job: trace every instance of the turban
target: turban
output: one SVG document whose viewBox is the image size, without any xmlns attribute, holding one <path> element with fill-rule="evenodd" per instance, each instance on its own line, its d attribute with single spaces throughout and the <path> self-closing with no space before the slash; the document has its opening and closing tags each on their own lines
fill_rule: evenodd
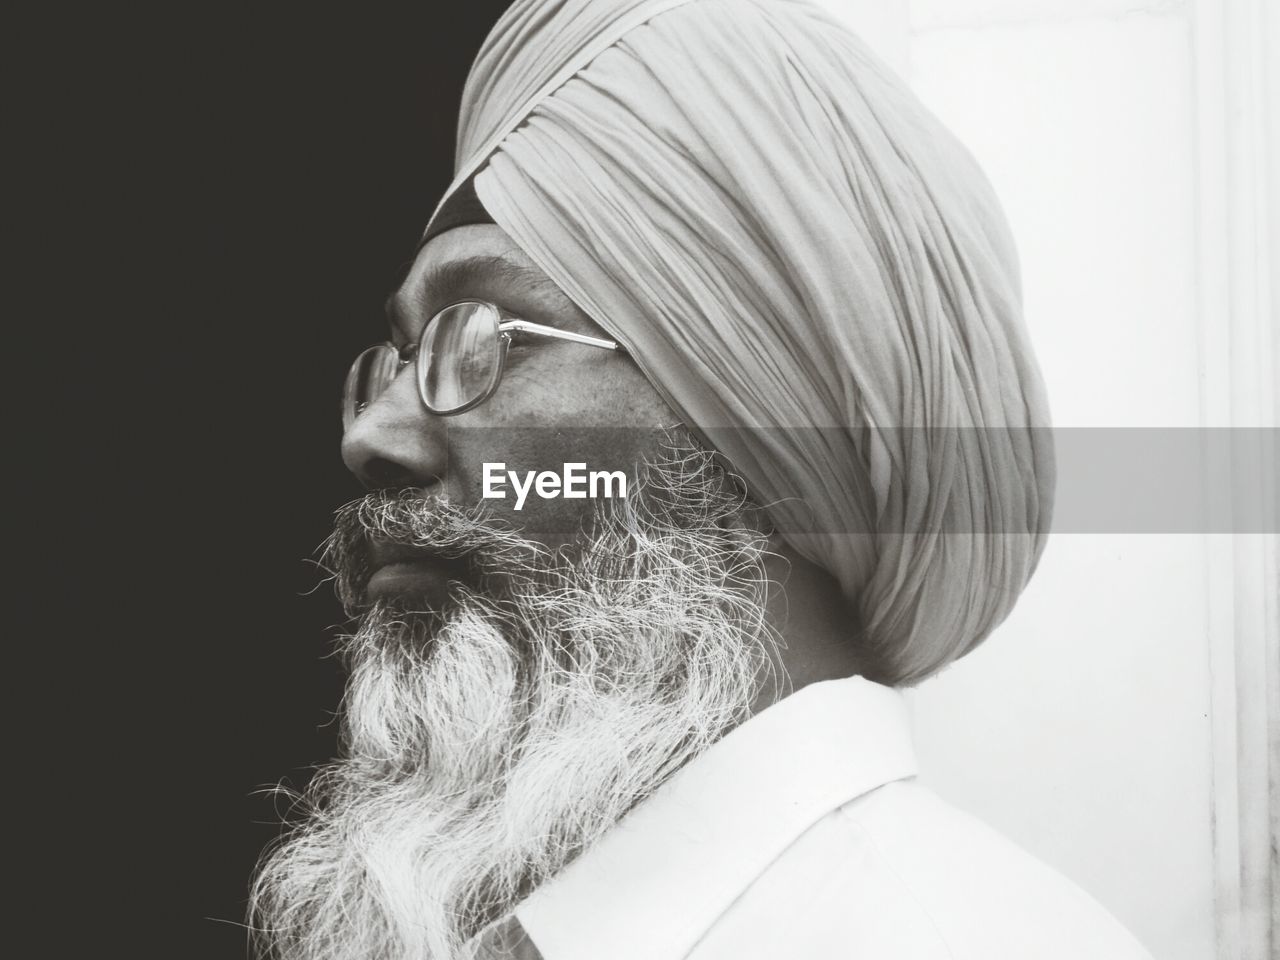
<svg viewBox="0 0 1280 960">
<path fill-rule="evenodd" d="M 689 428 L 728 461 L 788 544 L 836 578 L 849 605 L 851 641 L 859 644 L 874 679 L 913 684 L 973 648 L 1006 616 L 1037 564 L 1049 522 L 1054 467 L 1048 430 L 1047 401 L 1022 320 L 1016 252 L 998 203 L 973 158 L 859 40 L 820 9 L 798 0 L 517 0 L 486 38 L 462 94 L 453 192 L 470 182 L 493 220 L 591 317 L 622 345 Z"/>
</svg>

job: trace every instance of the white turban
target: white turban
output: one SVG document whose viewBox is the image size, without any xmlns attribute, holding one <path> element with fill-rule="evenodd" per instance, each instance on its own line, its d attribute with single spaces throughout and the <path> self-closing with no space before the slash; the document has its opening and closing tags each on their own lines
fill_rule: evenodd
<svg viewBox="0 0 1280 960">
<path fill-rule="evenodd" d="M 463 95 L 454 190 L 471 179 L 487 212 L 582 309 L 623 345 L 686 424 L 727 459 L 792 547 L 835 575 L 851 607 L 850 632 L 879 680 L 915 683 L 973 648 L 1006 616 L 1036 566 L 1050 518 L 1053 466 L 1048 430 L 1048 403 L 1022 320 L 1016 253 L 997 201 L 972 157 L 860 41 L 816 6 L 794 0 L 517 0 L 485 40 Z"/>
</svg>

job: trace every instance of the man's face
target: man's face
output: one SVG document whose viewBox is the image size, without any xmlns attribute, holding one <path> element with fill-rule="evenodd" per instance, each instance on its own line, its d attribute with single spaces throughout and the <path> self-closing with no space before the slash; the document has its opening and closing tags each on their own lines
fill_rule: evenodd
<svg viewBox="0 0 1280 960">
<path fill-rule="evenodd" d="M 264 938 L 280 957 L 305 960 L 374 956 L 459 957 L 466 939 L 564 866 L 676 771 L 748 715 L 775 658 L 776 642 L 767 614 L 767 538 L 751 525 L 739 486 L 677 427 L 673 415 L 627 356 L 586 345 L 534 338 L 512 350 L 497 394 L 467 413 L 441 418 L 425 410 L 408 368 L 356 419 L 343 441 L 343 457 L 372 493 L 340 510 L 327 555 L 341 597 L 357 621 L 341 646 L 351 674 L 343 715 L 343 757 L 317 773 L 302 800 L 308 816 L 264 865 L 254 888 L 255 909 Z M 426 246 L 396 300 L 403 344 L 441 307 L 466 297 L 491 301 L 525 320 L 596 336 L 604 336 L 495 226 L 472 226 L 446 232 Z M 552 468 L 571 462 L 626 472 L 636 485 L 619 501 L 530 498 L 518 513 L 512 500 L 479 500 L 482 464 L 494 460 L 518 470 Z"/>
<path fill-rule="evenodd" d="M 626 353 L 535 335 L 516 335 L 509 349 L 498 391 L 475 409 L 443 418 L 430 413 L 418 396 L 412 365 L 405 368 L 384 394 L 357 418 L 343 439 L 342 455 L 349 468 L 368 489 L 417 488 L 424 497 L 440 497 L 451 503 L 473 505 L 481 500 L 485 463 L 501 463 L 524 478 L 528 471 L 561 473 L 565 463 L 585 463 L 587 471 L 624 471 L 633 482 L 636 464 L 656 451 L 662 431 L 679 421 Z M 609 339 L 495 224 L 459 226 L 433 238 L 420 252 L 408 276 L 389 304 L 392 321 L 391 341 L 399 345 L 416 343 L 424 325 L 443 307 L 463 299 L 487 300 L 522 319 L 571 332 Z M 485 500 L 492 517 L 519 525 L 527 536 L 553 547 L 572 542 L 589 522 L 594 506 L 592 499 L 541 498 L 532 490 L 517 511 L 517 492 L 508 481 L 501 489 L 506 498 Z M 370 591 L 385 596 L 433 587 L 445 572 L 420 563 L 417 568 L 375 573 Z"/>
</svg>

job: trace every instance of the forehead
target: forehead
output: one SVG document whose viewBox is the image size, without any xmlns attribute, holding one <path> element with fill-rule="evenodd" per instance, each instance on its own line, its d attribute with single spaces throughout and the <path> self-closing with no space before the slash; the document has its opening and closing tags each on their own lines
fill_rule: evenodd
<svg viewBox="0 0 1280 960">
<path fill-rule="evenodd" d="M 414 337 L 434 314 L 451 303 L 466 299 L 487 299 L 516 314 L 564 327 L 600 330 L 498 225 L 490 224 L 458 226 L 432 238 L 417 254 L 404 282 L 387 302 L 388 318 L 396 332 L 406 338 Z"/>
</svg>

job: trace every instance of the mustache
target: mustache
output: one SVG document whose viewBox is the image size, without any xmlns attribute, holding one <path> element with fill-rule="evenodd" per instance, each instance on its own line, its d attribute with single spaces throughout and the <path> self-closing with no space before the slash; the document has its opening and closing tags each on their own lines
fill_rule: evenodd
<svg viewBox="0 0 1280 960">
<path fill-rule="evenodd" d="M 374 544 L 405 549 L 450 560 L 465 560 L 468 568 L 479 581 L 497 576 L 510 577 L 513 571 L 531 571 L 547 567 L 552 559 L 550 549 L 524 537 L 507 522 L 493 518 L 487 506 L 458 507 L 438 497 L 425 497 L 414 489 L 391 491 L 377 491 L 343 505 L 335 512 L 334 529 L 321 548 L 320 565 L 332 574 L 336 593 L 349 615 L 369 608 L 366 590 L 373 569 L 372 552 Z"/>
</svg>

